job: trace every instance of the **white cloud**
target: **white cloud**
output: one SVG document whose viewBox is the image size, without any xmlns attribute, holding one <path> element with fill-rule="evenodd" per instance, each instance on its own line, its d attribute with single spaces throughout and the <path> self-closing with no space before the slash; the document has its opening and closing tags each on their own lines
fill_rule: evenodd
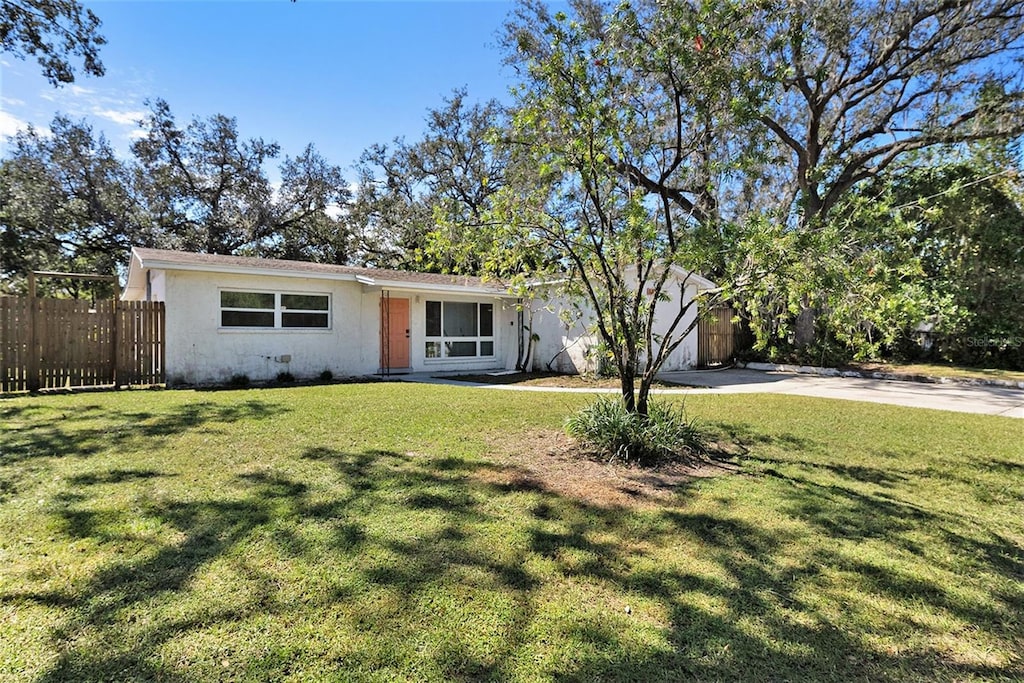
<svg viewBox="0 0 1024 683">
<path fill-rule="evenodd" d="M 97 107 L 92 110 L 92 115 L 109 120 L 117 124 L 127 126 L 135 126 L 141 120 L 145 118 L 146 112 L 139 110 L 129 110 L 103 109 Z"/>
<path fill-rule="evenodd" d="M 146 135 L 145 131 L 141 129 L 135 129 L 128 132 L 126 137 L 130 140 L 135 140 L 144 138 Z"/>
<path fill-rule="evenodd" d="M 21 120 L 6 111 L 0 111 L 0 137 L 9 137 L 13 136 L 19 131 L 28 127 L 28 123 Z"/>
<path fill-rule="evenodd" d="M 13 107 L 25 106 L 25 101 L 19 99 L 7 97 L 0 97 L 0 101 L 6 106 Z"/>
<path fill-rule="evenodd" d="M 138 122 L 146 118 L 147 113 L 142 103 L 144 97 L 134 81 L 112 86 L 104 82 L 90 87 L 72 84 L 59 88 L 40 88 L 36 93 L 36 108 L 42 103 L 42 109 L 61 113 L 76 121 L 82 118 L 93 125 L 97 133 L 103 132 L 111 142 L 117 154 L 128 156 L 131 143 L 145 135 L 139 128 Z M 39 112 L 28 120 L 34 120 L 43 114 Z M 4 103 L 12 109 L 17 105 Z M 28 118 L 19 110 L 20 117 Z"/>
</svg>

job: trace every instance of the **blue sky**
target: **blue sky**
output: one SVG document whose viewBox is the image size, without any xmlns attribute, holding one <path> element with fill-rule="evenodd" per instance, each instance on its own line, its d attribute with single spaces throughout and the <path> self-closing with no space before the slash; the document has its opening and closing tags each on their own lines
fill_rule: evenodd
<svg viewBox="0 0 1024 683">
<path fill-rule="evenodd" d="M 165 98 L 180 124 L 217 113 L 236 117 L 241 135 L 280 142 L 284 154 L 297 155 L 311 141 L 328 161 L 348 168 L 367 146 L 403 135 L 414 140 L 423 130 L 427 108 L 439 106 L 443 97 L 459 86 L 468 88 L 471 100 L 505 99 L 516 75 L 502 64 L 496 34 L 513 5 L 507 2 L 350 2 L 339 0 L 134 1 L 84 1 L 104 22 L 101 31 L 108 41 L 100 55 L 108 73 L 100 78 L 77 76 L 75 84 L 56 89 L 44 80 L 36 63 L 0 53 L 0 136 L 28 123 L 45 129 L 57 111 L 88 120 L 125 155 L 138 118 L 145 114 L 145 99 Z"/>
</svg>

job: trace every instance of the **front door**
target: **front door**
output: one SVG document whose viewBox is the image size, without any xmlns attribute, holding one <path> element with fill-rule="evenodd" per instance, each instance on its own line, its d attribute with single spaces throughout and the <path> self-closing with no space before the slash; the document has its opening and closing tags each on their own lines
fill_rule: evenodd
<svg viewBox="0 0 1024 683">
<path fill-rule="evenodd" d="M 381 297 L 381 356 L 380 365 L 383 370 L 410 368 L 410 299 L 389 297 Z"/>
</svg>

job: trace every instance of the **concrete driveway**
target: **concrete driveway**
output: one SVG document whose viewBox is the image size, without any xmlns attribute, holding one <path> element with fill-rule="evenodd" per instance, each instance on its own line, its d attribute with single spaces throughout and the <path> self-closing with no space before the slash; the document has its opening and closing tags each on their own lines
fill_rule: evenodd
<svg viewBox="0 0 1024 683">
<path fill-rule="evenodd" d="M 661 375 L 666 381 L 692 386 L 686 393 L 777 393 L 826 398 L 853 400 L 923 408 L 1024 418 L 1024 390 L 1005 387 L 922 383 L 861 378 L 828 377 L 809 375 L 736 369 L 714 371 L 665 372 Z"/>
</svg>

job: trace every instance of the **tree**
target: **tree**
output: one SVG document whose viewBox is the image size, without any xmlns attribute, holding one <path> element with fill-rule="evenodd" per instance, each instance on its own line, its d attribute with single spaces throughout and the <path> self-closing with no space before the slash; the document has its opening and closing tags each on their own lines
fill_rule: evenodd
<svg viewBox="0 0 1024 683">
<path fill-rule="evenodd" d="M 260 243 L 269 238 L 272 232 L 271 203 L 271 187 L 263 168 L 265 161 L 278 157 L 279 145 L 258 139 L 243 140 L 239 137 L 236 119 L 217 114 L 204 121 L 196 118 L 184 130 L 178 127 L 167 103 L 160 99 L 151 104 L 150 114 L 142 123 L 146 135 L 131 145 L 144 177 L 149 209 L 154 219 L 175 247 L 191 251 L 222 254 L 231 254 L 246 248 L 256 252 Z"/>
<path fill-rule="evenodd" d="M 102 134 L 98 138 L 86 122 L 74 122 L 64 116 L 57 116 L 50 125 L 51 135 L 43 136 L 32 128 L 19 132 L 12 140 L 9 156 L 0 163 L 0 262 L 9 288 L 22 286 L 28 271 L 41 269 L 100 273 L 113 275 L 125 252 L 133 244 L 151 246 L 155 241 L 134 188 L 131 165 L 119 160 Z M 70 287 L 79 287 L 81 282 L 71 282 Z M 68 290 L 69 295 L 77 295 L 77 290 Z"/>
<path fill-rule="evenodd" d="M 393 151 L 386 144 L 375 144 L 363 152 L 357 165 L 357 188 L 352 208 L 352 222 L 359 236 L 360 252 L 359 260 L 366 266 L 413 270 L 425 244 L 425 235 L 432 227 L 432 208 L 421 199 L 416 181 L 407 169 L 403 150 L 405 142 L 397 138 L 392 144 L 397 148 Z"/>
<path fill-rule="evenodd" d="M 0 0 L 0 49 L 22 59 L 32 56 L 37 59 L 47 80 L 55 86 L 73 82 L 75 69 L 71 62 L 74 57 L 82 58 L 82 70 L 91 75 L 103 76 L 104 68 L 98 57 L 99 49 L 107 40 L 98 33 L 101 22 L 91 10 L 85 10 L 77 0 Z"/>
<path fill-rule="evenodd" d="M 271 233 L 257 249 L 261 256 L 339 264 L 348 263 L 355 253 L 356 246 L 347 218 L 351 200 L 351 194 L 340 167 L 328 163 L 310 143 L 299 157 L 286 157 L 280 168 L 282 184 L 274 196 L 271 208 Z"/>
<path fill-rule="evenodd" d="M 932 303 L 932 356 L 964 364 L 992 364 L 1024 368 L 1024 287 L 1024 191 L 1018 157 L 1004 145 L 974 145 L 964 154 L 944 154 L 901 170 L 887 181 L 899 204 L 899 213 L 915 227 L 912 242 L 922 267 L 922 282 Z"/>
<path fill-rule="evenodd" d="M 310 144 L 298 157 L 286 157 L 281 166 L 281 184 L 274 191 L 262 166 L 278 154 L 277 144 L 239 138 L 234 119 L 218 115 L 179 130 L 165 101 L 154 104 L 145 137 L 133 145 L 136 161 L 119 159 L 103 136 L 96 137 L 88 124 L 57 115 L 46 137 L 31 128 L 14 136 L 9 156 L 0 162 L 0 267 L 7 290 L 20 288 L 26 272 L 37 269 L 88 271 L 113 274 L 131 246 L 152 246 L 227 254 L 238 253 L 335 263 L 347 263 L 354 249 L 347 217 L 350 192 L 339 167 L 329 164 Z"/>
<path fill-rule="evenodd" d="M 509 61 L 523 77 L 513 121 L 512 146 L 526 161 L 513 166 L 524 172 L 497 194 L 491 220 L 509 231 L 495 242 L 499 250 L 522 267 L 523 255 L 539 250 L 555 256 L 553 279 L 568 297 L 583 301 L 594 314 L 596 331 L 620 379 L 622 398 L 627 410 L 646 416 L 650 389 L 660 366 L 696 324 L 682 325 L 691 305 L 669 286 L 672 268 L 704 269 L 706 234 L 721 229 L 715 185 L 745 166 L 750 149 L 729 143 L 718 134 L 744 125 L 757 109 L 758 81 L 744 64 L 737 66 L 731 56 L 758 23 L 749 14 L 760 10 L 730 2 L 621 4 L 613 11 L 598 3 L 581 0 L 572 4 L 573 16 L 550 12 L 542 3 L 524 3 L 508 25 L 504 41 Z M 667 329 L 661 336 L 654 333 L 655 305 L 679 304 Z M 542 273 L 528 271 L 520 274 L 519 283 Z"/>
<path fill-rule="evenodd" d="M 482 269 L 481 254 L 488 239 L 487 234 L 481 231 L 482 219 L 494 194 L 504 185 L 509 155 L 496 134 L 505 126 L 506 111 L 496 100 L 469 105 L 466 90 L 455 90 L 441 108 L 429 110 L 426 130 L 422 139 L 410 144 L 399 138 L 391 146 L 375 145 L 365 151 L 358 166 L 359 184 L 352 217 L 362 227 L 366 262 L 377 265 L 441 272 L 479 273 Z"/>
<path fill-rule="evenodd" d="M 981 2 L 898 0 L 863 3 L 836 0 L 811 4 L 795 0 L 783 3 L 758 36 L 740 54 L 750 64 L 768 64 L 774 77 L 769 80 L 770 96 L 758 117 L 761 128 L 756 132 L 775 146 L 758 176 L 750 207 L 781 226 L 777 238 L 788 245 L 784 254 L 757 235 L 740 237 L 745 249 L 726 244 L 721 253 L 732 253 L 734 262 L 724 267 L 729 272 L 745 270 L 756 260 L 758 291 L 739 293 L 763 349 L 779 355 L 792 343 L 798 353 L 813 351 L 817 317 L 846 293 L 857 288 L 864 273 L 852 267 L 842 279 L 838 270 L 815 272 L 830 265 L 831 254 L 856 252 L 860 239 L 849 212 L 851 195 L 914 153 L 953 144 L 984 140 L 1004 140 L 1024 133 L 1024 85 L 1018 55 L 1024 44 L 1024 3 L 1011 0 L 986 0 Z M 833 284 L 830 290 L 808 288 L 812 282 Z M 894 303 L 902 284 L 886 299 Z"/>
<path fill-rule="evenodd" d="M 789 156 L 789 187 L 780 196 L 786 205 L 781 215 L 794 215 L 803 229 L 824 221 L 852 188 L 874 177 L 908 153 L 938 146 L 995 138 L 1004 139 L 1024 133 L 1024 93 L 1020 63 L 1014 57 L 1024 46 L 1024 3 L 1017 0 L 984 0 L 980 2 L 900 0 L 860 3 L 839 0 L 811 3 L 796 1 L 784 3 L 776 21 L 769 23 L 747 58 L 779 66 L 770 101 L 758 120 Z"/>
</svg>

